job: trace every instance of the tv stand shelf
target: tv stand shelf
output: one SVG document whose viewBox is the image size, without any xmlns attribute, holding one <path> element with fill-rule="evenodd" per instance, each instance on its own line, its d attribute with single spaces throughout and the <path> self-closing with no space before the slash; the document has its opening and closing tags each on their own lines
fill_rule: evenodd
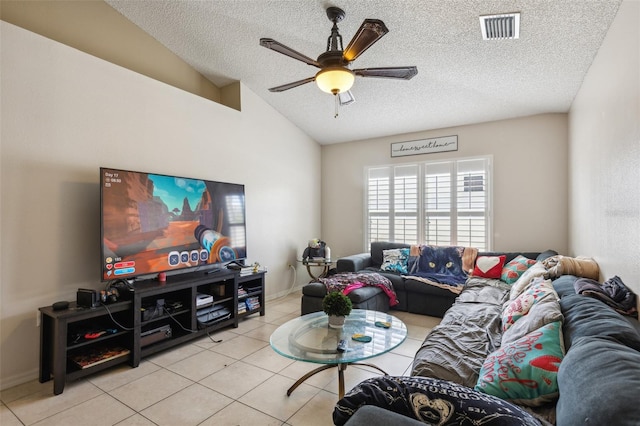
<svg viewBox="0 0 640 426">
<path fill-rule="evenodd" d="M 168 276 L 166 282 L 161 283 L 156 280 L 135 282 L 132 299 L 91 308 L 78 307 L 73 301 L 68 309 L 56 311 L 50 306 L 39 308 L 41 317 L 40 382 L 54 380 L 54 395 L 62 393 L 66 382 L 78 379 L 113 366 L 128 362 L 134 368 L 138 366 L 142 358 L 200 337 L 224 327 L 238 327 L 239 319 L 257 313 L 265 316 L 265 271 L 241 276 L 239 272 L 223 269 L 214 274 L 199 272 Z M 213 295 L 213 302 L 204 306 L 196 306 L 197 294 Z M 214 319 L 204 323 L 199 320 L 204 308 L 210 311 Z M 253 309 L 248 308 L 239 314 L 239 304 L 245 303 L 251 297 Z M 96 338 L 85 338 L 85 333 L 107 331 Z M 238 288 L 251 288 L 251 291 L 239 298 Z"/>
</svg>

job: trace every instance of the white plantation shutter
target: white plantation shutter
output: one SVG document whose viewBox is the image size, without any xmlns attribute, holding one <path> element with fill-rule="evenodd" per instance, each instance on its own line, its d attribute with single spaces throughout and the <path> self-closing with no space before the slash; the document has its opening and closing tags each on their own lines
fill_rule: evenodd
<svg viewBox="0 0 640 426">
<path fill-rule="evenodd" d="M 378 167 L 367 169 L 366 213 L 368 225 L 366 239 L 366 249 L 372 241 L 393 241 L 411 244 L 452 245 L 471 246 L 483 251 L 490 250 L 491 246 L 490 231 L 491 216 L 490 207 L 490 186 L 491 164 L 490 157 Z"/>
<path fill-rule="evenodd" d="M 457 244 L 465 246 L 475 247 L 484 252 L 488 249 L 488 197 L 489 193 L 486 186 L 487 180 L 487 165 L 485 159 L 472 159 L 470 160 L 462 160 L 457 162 L 457 181 L 456 188 L 457 210 Z"/>
<path fill-rule="evenodd" d="M 453 166 L 451 162 L 441 162 L 439 163 L 428 163 L 424 165 L 425 170 L 424 175 L 424 196 L 425 204 L 424 217 L 425 223 L 423 243 L 433 245 L 452 245 L 452 224 L 454 224 L 453 215 L 455 211 L 455 200 L 452 194 L 452 178 Z"/>
<path fill-rule="evenodd" d="M 383 168 L 373 168 L 368 170 L 366 203 L 367 207 L 367 239 L 368 237 L 367 246 L 373 241 L 390 241 L 391 210 L 390 205 L 391 186 L 390 169 L 386 167 Z"/>
<path fill-rule="evenodd" d="M 400 166 L 394 168 L 393 201 L 393 231 L 392 240 L 398 242 L 410 244 L 417 244 L 418 240 L 418 165 L 410 165 L 408 166 Z"/>
</svg>

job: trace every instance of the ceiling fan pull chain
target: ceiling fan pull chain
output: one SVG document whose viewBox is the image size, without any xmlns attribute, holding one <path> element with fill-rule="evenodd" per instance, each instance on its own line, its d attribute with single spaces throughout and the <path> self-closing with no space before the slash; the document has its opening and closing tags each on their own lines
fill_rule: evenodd
<svg viewBox="0 0 640 426">
<path fill-rule="evenodd" d="M 338 94 L 337 96 L 337 92 L 335 95 L 334 93 L 335 105 L 335 111 L 334 118 L 338 118 L 339 112 L 339 108 L 340 104 Z"/>
</svg>

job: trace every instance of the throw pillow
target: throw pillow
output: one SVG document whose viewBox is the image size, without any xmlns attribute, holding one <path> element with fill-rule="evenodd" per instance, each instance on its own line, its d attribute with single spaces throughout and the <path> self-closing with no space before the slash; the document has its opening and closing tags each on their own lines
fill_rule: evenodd
<svg viewBox="0 0 640 426">
<path fill-rule="evenodd" d="M 514 342 L 503 346 L 488 356 L 481 369 L 478 382 L 474 389 L 521 405 L 532 406 L 539 406 L 555 400 L 558 395 L 557 375 L 560 363 L 564 355 L 564 350 L 562 336 L 562 323 L 559 321 L 546 325 Z"/>
<path fill-rule="evenodd" d="M 502 255 L 498 256 L 478 256 L 476 262 L 475 267 L 472 273 L 473 276 L 481 277 L 486 278 L 499 279 L 501 275 L 506 259 L 506 255 Z"/>
<path fill-rule="evenodd" d="M 504 266 L 501 273 L 501 280 L 508 284 L 512 284 L 517 281 L 520 276 L 532 266 L 536 263 L 536 261 L 525 257 L 521 255 L 519 255 Z"/>
<path fill-rule="evenodd" d="M 390 271 L 405 274 L 407 273 L 407 268 L 409 256 L 409 248 L 401 248 L 399 249 L 395 249 L 383 250 L 383 262 L 381 266 L 381 270 L 386 271 Z"/>
<path fill-rule="evenodd" d="M 465 424 L 473 424 L 490 426 L 507 425 L 531 426 L 540 424 L 533 416 L 517 406 L 508 402 L 452 382 L 427 377 L 407 376 L 398 377 L 378 376 L 364 381 L 357 385 L 336 403 L 333 414 L 334 425 L 344 425 L 355 412 L 363 405 L 374 405 L 420 421 L 426 424 L 433 425 L 451 426 Z"/>
<path fill-rule="evenodd" d="M 536 278 L 531 284 L 531 286 L 514 300 L 512 301 L 508 301 L 505 308 L 502 313 L 502 331 L 504 332 L 510 328 L 516 321 L 526 315 L 534 304 L 549 294 L 553 294 L 554 290 L 551 281 L 546 281 L 541 278 Z"/>
<path fill-rule="evenodd" d="M 563 316 L 558 299 L 557 295 L 553 289 L 549 292 L 547 292 L 539 298 L 537 302 L 532 305 L 529 311 L 504 332 L 502 336 L 501 343 L 503 345 L 513 342 L 538 329 L 545 325 L 558 321 L 563 321 Z"/>
</svg>

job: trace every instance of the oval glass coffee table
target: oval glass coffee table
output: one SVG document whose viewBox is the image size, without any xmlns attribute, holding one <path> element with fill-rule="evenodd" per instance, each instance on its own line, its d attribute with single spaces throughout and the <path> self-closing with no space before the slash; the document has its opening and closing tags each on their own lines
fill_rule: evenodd
<svg viewBox="0 0 640 426">
<path fill-rule="evenodd" d="M 344 327 L 340 329 L 328 328 L 328 316 L 323 312 L 316 312 L 293 319 L 277 328 L 270 337 L 270 345 L 277 353 L 291 359 L 323 365 L 304 375 L 289 388 L 287 392 L 288 397 L 302 383 L 310 377 L 317 373 L 333 367 L 338 367 L 339 398 L 344 397 L 344 371 L 348 365 L 356 364 L 372 367 L 387 375 L 385 371 L 373 364 L 360 362 L 385 353 L 400 345 L 405 339 L 407 335 L 406 325 L 402 321 L 390 314 L 375 311 L 354 309 L 346 319 Z M 367 342 L 356 341 L 352 339 L 354 334 L 360 334 L 371 337 L 371 341 Z M 336 349 L 341 338 L 347 341 L 347 349 L 342 353 Z M 382 327 L 385 322 L 390 328 Z"/>
</svg>

